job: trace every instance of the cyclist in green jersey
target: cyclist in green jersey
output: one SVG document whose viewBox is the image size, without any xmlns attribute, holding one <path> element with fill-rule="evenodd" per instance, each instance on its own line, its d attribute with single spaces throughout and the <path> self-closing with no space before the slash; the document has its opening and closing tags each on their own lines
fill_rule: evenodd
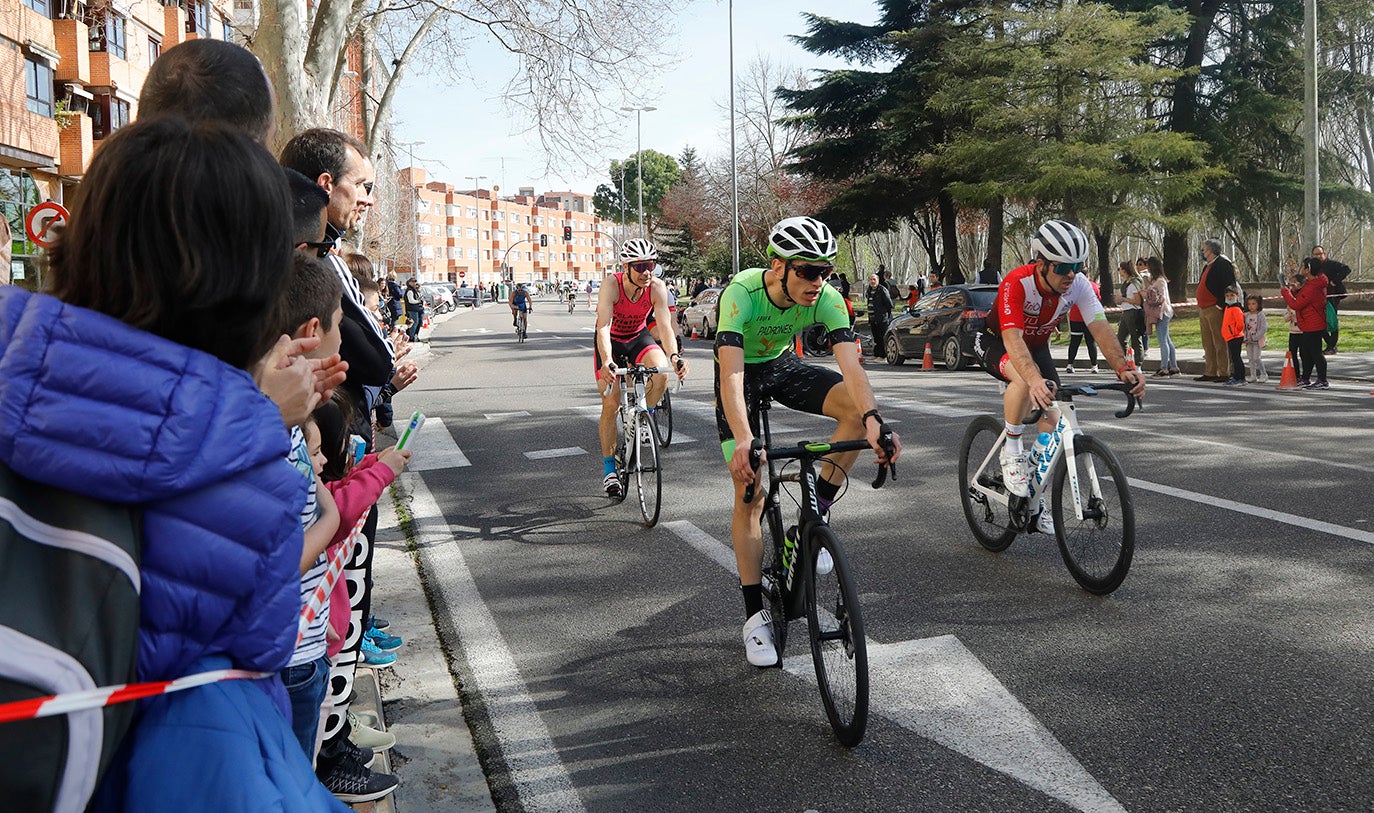
<svg viewBox="0 0 1374 813">
<path fill-rule="evenodd" d="M 715 397 L 718 432 L 735 489 L 731 533 L 746 611 L 743 636 L 748 662 L 759 667 L 774 666 L 778 660 L 762 595 L 761 576 L 763 545 L 760 524 L 763 500 L 756 497 L 751 505 L 743 502 L 744 489 L 757 478 L 749 459 L 750 445 L 759 432 L 757 403 L 763 394 L 790 408 L 836 419 L 835 441 L 866 437 L 881 462 L 888 461 L 878 442 L 882 420 L 856 346 L 848 312 L 840 292 L 825 282 L 832 272 L 837 243 L 826 225 L 809 217 L 791 217 L 779 222 L 769 235 L 769 267 L 740 271 L 725 288 L 718 299 L 718 330 L 715 348 Z M 827 328 L 839 370 L 805 364 L 791 351 L 793 334 L 818 322 Z M 836 455 L 822 469 L 816 492 L 822 514 L 827 513 L 857 452 Z M 892 462 L 900 453 L 900 440 L 894 433 Z"/>
</svg>

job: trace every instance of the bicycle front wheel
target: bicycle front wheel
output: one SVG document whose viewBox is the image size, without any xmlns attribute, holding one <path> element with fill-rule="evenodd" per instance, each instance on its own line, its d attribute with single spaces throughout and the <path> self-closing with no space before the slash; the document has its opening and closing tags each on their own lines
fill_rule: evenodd
<svg viewBox="0 0 1374 813">
<path fill-rule="evenodd" d="M 1062 557 L 1072 576 L 1083 589 L 1097 595 L 1105 595 L 1118 588 L 1128 573 L 1133 556 L 1135 537 L 1133 504 L 1124 472 L 1114 453 L 1104 443 L 1085 435 L 1074 438 L 1075 454 L 1071 460 L 1066 454 L 1055 469 L 1052 506 L 1057 538 Z M 1068 468 L 1072 464 L 1077 475 L 1079 493 L 1075 496 L 1068 477 Z M 1074 499 L 1082 506 L 1083 519 L 1077 519 L 1074 508 Z"/>
<path fill-rule="evenodd" d="M 637 445 L 633 469 L 635 477 L 642 518 L 646 527 L 652 527 L 657 523 L 660 511 L 661 491 L 661 476 L 655 431 L 651 417 L 646 411 L 639 411 L 635 417 L 635 435 L 630 442 Z"/>
<path fill-rule="evenodd" d="M 828 526 L 818 525 L 810 529 L 806 555 L 806 591 L 809 634 L 815 669 L 825 711 L 838 740 L 844 745 L 853 747 L 864 738 L 868 713 L 868 675 L 865 637 L 856 587 L 841 548 Z M 815 564 L 820 549 L 828 550 L 834 565 L 828 574 L 817 574 Z"/>
<path fill-rule="evenodd" d="M 618 496 L 613 498 L 614 502 L 622 502 L 626 497 L 629 484 L 628 477 L 629 470 L 632 466 L 636 448 L 627 443 L 627 439 L 624 434 L 624 423 L 617 418 L 617 428 L 620 435 L 617 439 L 617 443 L 614 455 L 615 473 L 620 486 Z"/>
<path fill-rule="evenodd" d="M 771 625 L 775 646 L 779 659 L 778 665 L 781 666 L 786 642 L 788 622 L 786 615 L 785 586 L 785 576 L 782 557 L 784 541 L 781 511 L 772 501 L 772 493 L 762 499 L 767 499 L 760 521 L 763 541 L 762 586 L 772 621 Z"/>
<path fill-rule="evenodd" d="M 960 498 L 968 525 L 978 542 L 987 550 L 998 552 L 1005 550 L 1016 536 L 1008 506 L 994 497 L 1010 498 L 1003 482 L 1000 461 L 994 451 L 1004 428 L 1001 422 L 990 416 L 978 416 L 969 426 L 961 443 L 958 469 Z"/>
<path fill-rule="evenodd" d="M 662 447 L 667 448 L 671 443 L 673 428 L 673 417 L 670 389 L 664 391 L 662 399 L 654 413 L 655 421 L 658 431 L 658 438 Z"/>
</svg>

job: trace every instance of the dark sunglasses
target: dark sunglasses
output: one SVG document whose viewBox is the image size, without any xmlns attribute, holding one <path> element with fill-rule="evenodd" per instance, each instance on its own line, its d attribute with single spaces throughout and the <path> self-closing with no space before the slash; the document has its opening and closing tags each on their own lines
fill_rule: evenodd
<svg viewBox="0 0 1374 813">
<path fill-rule="evenodd" d="M 629 264 L 629 268 L 636 272 L 644 274 L 651 274 L 657 264 L 653 261 L 638 261 Z"/>
<path fill-rule="evenodd" d="M 317 242 L 307 241 L 302 244 L 308 249 L 313 249 L 316 253 L 316 257 L 323 258 L 328 256 L 335 244 L 331 241 L 325 241 Z"/>
<path fill-rule="evenodd" d="M 834 271 L 834 266 L 829 264 L 793 264 L 791 267 L 799 276 L 808 281 L 826 280 Z"/>
<path fill-rule="evenodd" d="M 1058 276 L 1068 276 L 1075 273 L 1081 272 L 1083 267 L 1083 263 L 1054 263 L 1051 267 L 1051 271 Z"/>
<path fill-rule="evenodd" d="M 366 182 L 362 184 L 362 185 L 367 195 L 371 195 L 373 191 L 374 186 L 374 182 Z"/>
</svg>

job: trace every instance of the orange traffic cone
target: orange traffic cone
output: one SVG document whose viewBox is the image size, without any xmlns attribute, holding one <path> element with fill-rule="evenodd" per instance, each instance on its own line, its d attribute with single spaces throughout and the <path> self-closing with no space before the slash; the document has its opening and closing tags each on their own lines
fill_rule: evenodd
<svg viewBox="0 0 1374 813">
<path fill-rule="evenodd" d="M 922 360 L 922 364 L 921 368 L 923 371 L 934 370 L 933 353 L 929 342 L 926 342 Z"/>
<path fill-rule="evenodd" d="M 862 364 L 866 363 L 865 356 L 861 339 L 857 335 L 855 341 L 860 363 Z"/>
<path fill-rule="evenodd" d="M 1133 370 L 1136 369 L 1135 359 L 1133 350 L 1133 346 L 1128 343 L 1126 349 L 1126 354 L 1125 359 L 1126 363 L 1126 367 Z"/>
<path fill-rule="evenodd" d="M 1292 362 L 1292 352 L 1287 352 L 1285 356 L 1285 363 L 1282 372 L 1280 383 L 1276 389 L 1282 391 L 1288 391 L 1301 389 L 1298 384 L 1296 371 Z"/>
<path fill-rule="evenodd" d="M 699 334 L 697 326 L 693 324 L 690 336 L 690 340 L 696 340 L 699 338 Z"/>
</svg>

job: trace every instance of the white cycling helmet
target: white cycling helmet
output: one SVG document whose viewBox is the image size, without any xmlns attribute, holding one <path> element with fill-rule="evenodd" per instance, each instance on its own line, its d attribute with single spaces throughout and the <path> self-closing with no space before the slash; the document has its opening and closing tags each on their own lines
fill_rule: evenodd
<svg viewBox="0 0 1374 813">
<path fill-rule="evenodd" d="M 650 241 L 640 238 L 633 238 L 625 242 L 622 246 L 619 253 L 620 260 L 626 263 L 649 260 L 657 261 L 658 257 L 656 249 Z"/>
<path fill-rule="evenodd" d="M 1087 235 L 1075 225 L 1061 220 L 1049 220 L 1042 225 L 1031 242 L 1032 254 L 1037 254 L 1052 262 L 1075 264 L 1085 262 L 1089 253 L 1089 245 Z"/>
<path fill-rule="evenodd" d="M 776 257 L 786 260 L 797 259 L 819 261 L 832 261 L 837 253 L 837 243 L 832 233 L 824 223 L 807 216 L 799 216 L 784 219 L 775 225 L 770 234 L 767 252 L 770 257 Z"/>
</svg>

